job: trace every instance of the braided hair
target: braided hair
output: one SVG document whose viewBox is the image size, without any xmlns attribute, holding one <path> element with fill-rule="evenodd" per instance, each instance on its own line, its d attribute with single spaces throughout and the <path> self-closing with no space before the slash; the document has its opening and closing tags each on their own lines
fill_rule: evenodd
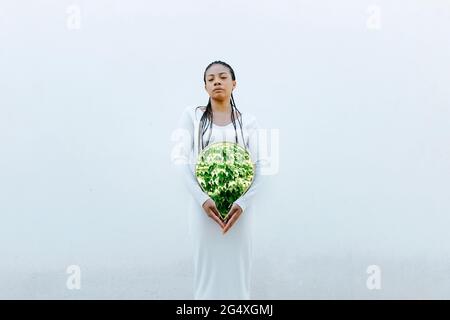
<svg viewBox="0 0 450 320">
<path fill-rule="evenodd" d="M 206 107 L 206 109 L 202 116 L 200 120 L 200 128 L 198 137 L 199 141 L 199 153 L 205 147 L 209 144 L 212 130 L 213 119 L 213 115 L 211 103 L 211 98 L 209 98 Z M 231 118 L 235 131 L 235 140 L 238 144 L 238 139 L 237 134 L 235 116 L 235 111 L 238 115 L 238 121 L 240 128 L 242 139 L 245 149 L 247 149 L 245 143 L 243 135 L 242 122 L 242 113 L 238 110 L 234 101 L 233 93 L 231 93 L 231 97 L 230 101 L 231 107 Z M 217 60 L 210 63 L 206 68 L 204 72 L 204 81 L 206 85 L 206 72 L 212 65 L 216 64 L 220 64 L 228 68 L 231 74 L 232 80 L 236 79 L 234 71 L 230 65 L 222 61 Z M 203 137 L 204 133 L 210 128 L 208 139 L 205 146 L 204 144 Z M 201 108 L 203 106 L 200 106 L 195 109 Z"/>
</svg>

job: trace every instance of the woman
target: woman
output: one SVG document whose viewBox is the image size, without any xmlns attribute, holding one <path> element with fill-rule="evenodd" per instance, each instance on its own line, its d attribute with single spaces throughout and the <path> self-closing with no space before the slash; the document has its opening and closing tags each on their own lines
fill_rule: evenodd
<svg viewBox="0 0 450 320">
<path fill-rule="evenodd" d="M 227 63 L 220 61 L 213 61 L 205 70 L 203 78 L 206 90 L 210 97 L 206 107 L 189 107 L 184 110 L 179 122 L 180 138 L 172 157 L 172 161 L 176 164 L 193 199 L 190 209 L 190 235 L 192 235 L 194 254 L 194 299 L 250 299 L 250 284 L 252 260 L 252 231 L 251 227 L 253 216 L 251 201 L 260 185 L 260 177 L 261 159 L 258 144 L 258 123 L 255 117 L 247 113 L 241 113 L 236 107 L 232 92 L 236 86 L 235 72 Z M 254 181 L 247 192 L 234 202 L 225 221 L 222 221 L 214 201 L 201 189 L 197 182 L 194 171 L 199 153 L 208 145 L 220 141 L 228 141 L 237 143 L 248 150 L 256 166 Z"/>
</svg>

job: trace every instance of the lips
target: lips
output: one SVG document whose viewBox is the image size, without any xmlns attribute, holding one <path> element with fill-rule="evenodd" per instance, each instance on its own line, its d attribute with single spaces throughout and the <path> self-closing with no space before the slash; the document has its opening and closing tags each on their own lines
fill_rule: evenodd
<svg viewBox="0 0 450 320">
<path fill-rule="evenodd" d="M 212 91 L 224 90 L 222 88 L 217 88 Z"/>
</svg>

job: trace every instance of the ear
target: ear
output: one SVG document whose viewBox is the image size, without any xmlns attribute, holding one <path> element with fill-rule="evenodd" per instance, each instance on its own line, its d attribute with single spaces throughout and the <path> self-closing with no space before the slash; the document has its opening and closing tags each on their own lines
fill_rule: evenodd
<svg viewBox="0 0 450 320">
<path fill-rule="evenodd" d="M 235 89 L 236 85 L 236 80 L 234 80 L 232 81 L 233 85 L 233 91 Z"/>
</svg>

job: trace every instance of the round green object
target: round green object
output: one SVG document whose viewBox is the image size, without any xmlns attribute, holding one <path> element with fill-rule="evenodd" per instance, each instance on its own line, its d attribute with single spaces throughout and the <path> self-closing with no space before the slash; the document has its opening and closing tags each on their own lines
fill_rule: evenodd
<svg viewBox="0 0 450 320">
<path fill-rule="evenodd" d="M 253 181 L 255 173 L 255 166 L 248 151 L 238 144 L 231 142 L 224 141 L 222 142 L 217 142 L 207 146 L 199 155 L 196 167 L 196 177 L 201 189 L 213 199 L 220 214 L 222 220 L 226 220 L 229 211 L 234 201 L 235 201 L 248 191 Z"/>
</svg>

